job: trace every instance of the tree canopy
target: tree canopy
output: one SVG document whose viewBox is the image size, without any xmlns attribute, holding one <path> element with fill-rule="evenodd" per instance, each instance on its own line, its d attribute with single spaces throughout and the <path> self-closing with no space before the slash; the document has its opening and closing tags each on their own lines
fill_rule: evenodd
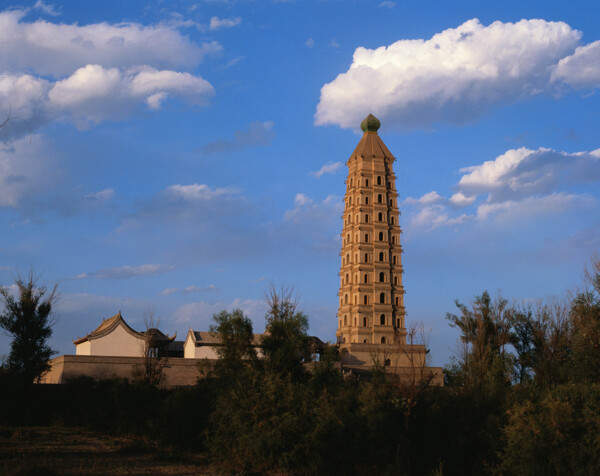
<svg viewBox="0 0 600 476">
<path fill-rule="evenodd" d="M 37 379 L 49 368 L 48 361 L 55 352 L 48 346 L 47 341 L 52 334 L 52 309 L 57 297 L 57 285 L 50 291 L 44 286 L 38 286 L 36 277 L 31 271 L 26 277 L 18 276 L 15 281 L 16 297 L 12 294 L 10 287 L 0 287 L 0 298 L 5 306 L 0 316 L 0 325 L 12 338 L 10 354 L 5 365 L 8 371 L 26 382 L 32 382 Z"/>
</svg>

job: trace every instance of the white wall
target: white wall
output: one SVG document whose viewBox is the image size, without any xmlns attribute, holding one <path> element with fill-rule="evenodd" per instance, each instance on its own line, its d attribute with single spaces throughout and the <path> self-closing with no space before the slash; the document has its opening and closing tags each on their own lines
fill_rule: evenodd
<svg viewBox="0 0 600 476">
<path fill-rule="evenodd" d="M 201 347 L 196 347 L 194 348 L 195 354 L 194 358 L 201 359 L 205 358 L 212 359 L 218 359 L 218 356 L 216 352 L 214 347 L 210 346 L 199 346 Z"/>
<path fill-rule="evenodd" d="M 107 356 L 141 357 L 144 353 L 145 344 L 145 340 L 132 335 L 124 329 L 122 325 L 119 325 L 109 334 L 99 338 L 90 340 L 90 355 Z"/>
<path fill-rule="evenodd" d="M 90 355 L 91 350 L 89 341 L 86 341 L 76 345 L 76 355 Z"/>
<path fill-rule="evenodd" d="M 184 358 L 195 358 L 195 346 L 192 338 L 190 333 L 188 333 L 184 345 Z"/>
</svg>

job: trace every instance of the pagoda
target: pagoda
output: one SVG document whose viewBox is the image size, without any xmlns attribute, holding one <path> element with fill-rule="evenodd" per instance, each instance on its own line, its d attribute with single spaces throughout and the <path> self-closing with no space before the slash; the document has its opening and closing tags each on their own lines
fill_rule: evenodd
<svg viewBox="0 0 600 476">
<path fill-rule="evenodd" d="M 388 367 L 394 372 L 408 376 L 416 366 L 420 372 L 426 369 L 426 352 L 424 345 L 414 345 L 412 334 L 408 344 L 405 324 L 404 289 L 402 281 L 403 272 L 402 268 L 398 201 L 393 164 L 395 159 L 378 134 L 381 122 L 370 113 L 361 123 L 363 135 L 347 162 L 348 169 L 343 220 L 340 277 L 337 341 L 340 346 L 343 366 L 357 369 L 368 369 L 378 364 Z M 427 368 L 437 374 L 437 369 Z M 440 372 L 436 379 L 442 378 Z"/>
</svg>

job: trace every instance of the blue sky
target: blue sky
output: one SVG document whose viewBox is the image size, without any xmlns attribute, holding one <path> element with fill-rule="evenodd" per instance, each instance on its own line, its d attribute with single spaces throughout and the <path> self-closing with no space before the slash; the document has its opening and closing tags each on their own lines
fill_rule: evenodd
<svg viewBox="0 0 600 476">
<path fill-rule="evenodd" d="M 359 121 L 371 111 L 383 122 L 379 134 L 396 157 L 408 321 L 421 321 L 431 330 L 432 364 L 447 364 L 457 336 L 444 319 L 455 298 L 465 302 L 486 289 L 517 301 L 561 294 L 580 285 L 583 267 L 600 247 L 600 48 L 599 3 L 591 1 L 495 2 L 209 0 L 205 1 L 4 2 L 0 12 L 0 119 L 11 117 L 0 133 L 0 284 L 11 285 L 17 272 L 33 268 L 47 284 L 60 283 L 53 346 L 59 353 L 75 353 L 72 341 L 120 310 L 134 328 L 143 329 L 143 315 L 152 306 L 164 332 L 183 336 L 190 327 L 206 331 L 215 312 L 240 306 L 251 318 L 258 333 L 264 329 L 263 297 L 270 281 L 295 285 L 314 334 L 329 341 L 335 339 L 342 202 L 347 159 L 359 140 Z M 0 354 L 8 354 L 9 338 L 0 336 Z"/>
</svg>

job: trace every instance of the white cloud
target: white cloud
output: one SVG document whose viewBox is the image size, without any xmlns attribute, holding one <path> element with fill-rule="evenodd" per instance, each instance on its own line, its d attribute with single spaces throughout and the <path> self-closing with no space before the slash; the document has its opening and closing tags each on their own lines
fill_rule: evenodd
<svg viewBox="0 0 600 476">
<path fill-rule="evenodd" d="M 317 228 L 325 222 L 331 223 L 343 211 L 344 205 L 342 200 L 338 196 L 330 195 L 320 202 L 314 202 L 312 198 L 302 193 L 298 193 L 295 197 L 294 202 L 294 208 L 284 212 L 284 220 L 297 224 L 303 224 L 311 228 Z"/>
<path fill-rule="evenodd" d="M 458 193 L 453 194 L 449 200 L 448 200 L 450 204 L 454 206 L 459 208 L 471 205 L 475 202 L 477 198 L 475 195 L 471 196 L 467 196 L 461 192 L 456 192 Z"/>
<path fill-rule="evenodd" d="M 382 2 L 377 6 L 381 7 L 390 8 L 388 9 L 394 8 L 396 4 L 394 2 L 387 0 Z"/>
<path fill-rule="evenodd" d="M 517 199 L 524 196 L 546 194 L 566 185 L 592 183 L 600 181 L 600 149 L 590 152 L 567 153 L 544 148 L 533 150 L 525 148 L 509 150 L 492 161 L 487 161 L 480 165 L 464 168 L 460 171 L 466 174 L 461 177 L 457 187 L 464 193 L 471 195 L 488 194 L 489 202 Z"/>
<path fill-rule="evenodd" d="M 172 288 L 166 288 L 162 291 L 160 293 L 161 296 L 168 296 L 173 294 L 177 292 L 178 290 L 177 286 Z"/>
<path fill-rule="evenodd" d="M 552 76 L 552 80 L 558 82 L 565 82 L 576 88 L 595 88 L 600 87 L 600 40 L 587 45 L 578 47 L 573 55 L 567 57 L 560 60 L 557 66 L 553 69 Z"/>
<path fill-rule="evenodd" d="M 463 214 L 457 217 L 450 217 L 447 213 L 445 207 L 441 205 L 434 205 L 424 207 L 415 215 L 410 220 L 409 225 L 410 231 L 430 231 L 443 226 L 448 226 L 460 224 L 473 219 L 473 217 L 467 214 Z"/>
<path fill-rule="evenodd" d="M 205 287 L 193 286 L 189 286 L 181 290 L 183 294 L 197 293 L 201 293 L 218 291 L 218 287 L 213 284 L 211 284 Z"/>
<path fill-rule="evenodd" d="M 477 219 L 493 219 L 497 221 L 511 221 L 539 215 L 559 215 L 573 209 L 579 208 L 582 206 L 589 206 L 594 202 L 591 198 L 573 194 L 561 193 L 553 194 L 541 197 L 528 197 L 521 200 L 512 200 L 496 203 L 485 202 L 477 208 Z"/>
<path fill-rule="evenodd" d="M 32 9 L 41 11 L 47 15 L 56 16 L 60 15 L 60 13 L 53 4 L 47 4 L 45 3 L 41 0 L 37 0 L 35 4 L 32 8 Z"/>
<path fill-rule="evenodd" d="M 558 79 L 573 81 L 582 75 L 569 72 L 569 62 L 565 63 L 551 79 L 552 68 L 575 51 L 582 34 L 563 22 L 550 22 L 538 19 L 507 23 L 497 21 L 485 27 L 475 18 L 455 28 L 446 30 L 427 40 L 404 40 L 372 50 L 362 47 L 356 48 L 350 69 L 322 87 L 320 100 L 315 115 L 315 124 L 336 124 L 345 128 L 355 128 L 370 110 L 388 125 L 403 127 L 417 127 L 441 121 L 463 123 L 472 120 L 494 105 L 508 103 L 543 92 L 557 92 L 559 88 Z M 594 65 L 583 83 L 594 84 L 599 69 Z M 574 56 L 595 59 L 597 53 L 595 47 Z M 571 65 L 577 70 L 577 61 L 571 60 Z"/>
<path fill-rule="evenodd" d="M 227 18 L 220 19 L 215 16 L 210 19 L 209 28 L 211 30 L 216 30 L 225 28 L 229 28 L 237 26 L 241 23 L 241 17 Z"/>
<path fill-rule="evenodd" d="M 114 196 L 114 190 L 112 189 L 105 189 L 103 190 L 98 192 L 94 192 L 86 194 L 84 198 L 87 200 L 94 201 L 104 201 L 112 199 Z"/>
<path fill-rule="evenodd" d="M 81 127 L 87 127 L 108 119 L 120 119 L 143 108 L 157 110 L 166 99 L 173 97 L 197 105 L 204 105 L 214 93 L 214 88 L 205 79 L 185 71 L 176 71 L 170 68 L 194 68 L 205 55 L 221 51 L 222 47 L 216 42 L 197 45 L 171 27 L 164 25 L 145 26 L 131 23 L 113 25 L 102 23 L 81 26 L 77 25 L 56 24 L 41 20 L 32 23 L 23 21 L 26 10 L 0 11 L 0 30 L 3 36 L 0 60 L 0 103 L 5 108 L 4 113 L 20 119 L 11 120 L 4 129 L 7 137 L 18 137 L 46 122 L 59 118 L 68 118 Z"/>
<path fill-rule="evenodd" d="M 153 197 L 140 202 L 136 211 L 124 217 L 119 231 L 129 231 L 141 225 L 159 226 L 176 224 L 180 227 L 192 227 L 196 232 L 201 229 L 218 229 L 223 230 L 231 221 L 231 216 L 247 212 L 248 207 L 244 198 L 240 194 L 238 189 L 231 187 L 212 188 L 205 184 L 174 184 L 160 191 Z"/>
<path fill-rule="evenodd" d="M 237 194 L 238 190 L 230 187 L 218 188 L 211 188 L 205 184 L 197 184 L 185 185 L 175 184 L 166 188 L 163 193 L 164 196 L 174 200 L 195 201 L 210 201 L 219 198 L 226 198 Z"/>
<path fill-rule="evenodd" d="M 322 175 L 327 174 L 333 174 L 343 166 L 342 162 L 328 162 L 327 164 L 323 165 L 321 169 L 318 171 L 314 172 L 310 172 L 310 175 L 315 176 L 313 177 L 320 178 Z"/>
<path fill-rule="evenodd" d="M 404 200 L 404 203 L 423 206 L 427 206 L 440 203 L 445 202 L 445 199 L 439 195 L 436 191 L 432 191 L 425 194 L 418 199 L 416 199 L 409 197 Z"/>
<path fill-rule="evenodd" d="M 192 103 L 201 104 L 215 92 L 212 86 L 205 80 L 187 73 L 181 73 L 173 71 L 159 71 L 149 67 L 137 68 L 124 72 L 114 68 L 106 69 L 98 65 L 88 65 L 79 69 L 66 79 L 57 82 L 48 92 L 48 99 L 45 106 L 49 114 L 59 114 L 63 112 L 71 117 L 82 127 L 109 119 L 117 119 L 131 112 L 141 104 L 145 103 L 152 109 L 158 109 L 162 101 L 169 95 L 179 96 Z"/>
<path fill-rule="evenodd" d="M 305 43 L 305 45 L 309 48 L 313 48 L 315 44 L 313 38 L 308 38 Z"/>
<path fill-rule="evenodd" d="M 223 49 L 217 42 L 211 42 L 200 45 L 194 43 L 175 29 L 163 24 L 146 26 L 135 23 L 121 23 L 117 24 L 99 23 L 85 25 L 57 23 L 40 20 L 33 22 L 22 21 L 26 11 L 20 10 L 9 10 L 0 13 L 0 31 L 2 31 L 2 54 L 0 58 L 0 71 L 10 72 L 31 71 L 40 75 L 61 78 L 88 64 L 98 64 L 108 69 L 112 68 L 127 69 L 136 65 L 146 65 L 161 69 L 178 68 L 186 69 L 196 67 L 206 55 L 218 53 Z"/>
<path fill-rule="evenodd" d="M 89 277 L 96 277 L 100 279 L 123 279 L 140 276 L 149 275 L 153 275 L 170 271 L 174 268 L 172 266 L 160 264 L 143 264 L 145 265 L 131 266 L 128 265 L 119 267 L 103 269 L 78 275 L 75 279 L 81 279 Z"/>
<path fill-rule="evenodd" d="M 191 285 L 193 286 L 188 286 L 182 289 L 177 287 L 169 288 L 164 289 L 160 294 L 162 296 L 168 296 L 177 293 L 185 294 L 200 293 L 213 292 L 218 291 L 218 287 L 213 284 L 203 287 L 197 286 Z"/>
<path fill-rule="evenodd" d="M 403 202 L 410 207 L 407 211 L 409 230 L 431 231 L 441 226 L 460 224 L 471 220 L 504 222 L 520 220 L 533 216 L 542 216 L 552 214 L 561 214 L 586 206 L 591 206 L 595 201 L 592 197 L 568 190 L 600 182 L 600 149 L 589 152 L 566 153 L 544 148 L 533 150 L 522 148 L 509 150 L 495 159 L 482 164 L 461 169 L 463 175 L 454 188 L 458 190 L 448 200 L 434 191 L 424 194 L 420 199 L 408 198 Z M 454 209 L 471 207 L 471 214 L 459 214 Z"/>
</svg>

